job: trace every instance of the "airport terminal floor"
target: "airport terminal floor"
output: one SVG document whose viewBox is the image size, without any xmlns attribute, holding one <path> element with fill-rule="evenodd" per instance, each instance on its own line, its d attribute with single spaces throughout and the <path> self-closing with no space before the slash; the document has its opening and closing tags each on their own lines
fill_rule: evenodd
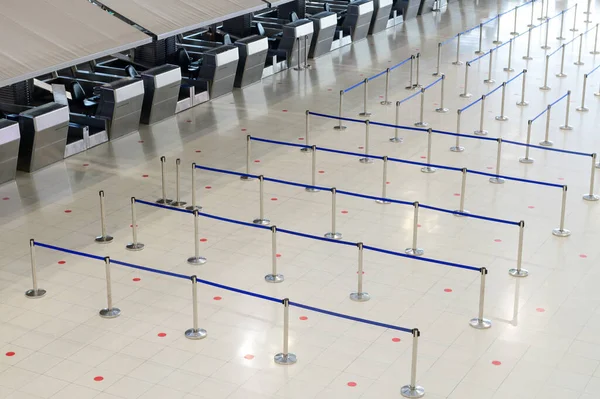
<svg viewBox="0 0 600 399">
<path fill-rule="evenodd" d="M 600 151 L 600 55 L 595 54 L 600 1 L 585 15 L 587 1 L 551 1 L 547 10 L 523 1 L 460 1 L 313 60 L 308 69 L 283 71 L 246 88 L 221 97 L 30 174 L 20 173 L 16 181 L 0 187 L 0 398 L 321 399 L 386 399 L 424 396 L 431 399 L 591 399 L 600 398 L 600 206 L 595 152 Z M 161 156 L 164 160 L 166 198 L 202 207 L 197 215 L 180 207 L 155 204 L 162 197 Z M 114 236 L 111 243 L 95 243 L 96 236 Z M 104 232 L 99 203 L 104 199 Z M 344 92 L 340 120 L 340 90 Z"/>
</svg>

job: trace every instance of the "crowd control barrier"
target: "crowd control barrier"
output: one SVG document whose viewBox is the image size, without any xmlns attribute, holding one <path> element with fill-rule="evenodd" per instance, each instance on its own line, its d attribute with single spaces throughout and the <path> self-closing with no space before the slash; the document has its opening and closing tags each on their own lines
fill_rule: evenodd
<svg viewBox="0 0 600 399">
<path fill-rule="evenodd" d="M 584 73 L 582 88 L 582 94 L 581 105 L 577 108 L 575 109 L 579 112 L 588 112 L 589 110 L 585 105 L 585 101 L 587 89 L 587 81 L 588 79 L 592 74 L 593 73 L 600 68 L 600 64 L 599 66 L 594 67 L 591 71 L 585 74 Z M 600 86 L 598 92 L 594 92 L 594 96 L 600 96 Z"/>
<path fill-rule="evenodd" d="M 429 125 L 428 123 L 424 121 L 424 109 L 425 95 L 427 91 L 438 83 L 441 83 L 439 107 L 435 109 L 436 112 L 441 113 L 445 113 L 449 111 L 444 105 L 444 97 L 445 75 L 442 74 L 439 78 L 424 87 L 422 87 L 420 91 L 412 94 L 402 100 L 396 102 L 395 123 L 398 124 L 400 115 L 400 108 L 402 104 L 407 102 L 418 95 L 420 95 L 420 105 L 419 120 L 414 125 L 418 127 L 425 127 Z M 398 143 L 402 141 L 398 136 L 398 130 L 396 129 L 394 136 L 390 141 Z"/>
</svg>

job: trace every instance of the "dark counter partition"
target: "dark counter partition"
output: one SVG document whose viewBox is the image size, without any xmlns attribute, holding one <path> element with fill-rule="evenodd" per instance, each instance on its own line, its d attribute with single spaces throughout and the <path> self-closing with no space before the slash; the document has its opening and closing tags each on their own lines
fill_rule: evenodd
<svg viewBox="0 0 600 399">
<path fill-rule="evenodd" d="M 148 124 L 152 124 L 174 115 L 176 109 L 181 81 L 181 70 L 179 66 L 168 64 L 149 69 L 141 73 L 141 77 L 144 84 L 144 94 L 141 117 L 141 123 Z"/>
<path fill-rule="evenodd" d="M 17 122 L 4 119 L 0 119 L 0 184 L 6 183 L 15 179 L 18 158 L 20 138 L 19 124 Z"/>
</svg>

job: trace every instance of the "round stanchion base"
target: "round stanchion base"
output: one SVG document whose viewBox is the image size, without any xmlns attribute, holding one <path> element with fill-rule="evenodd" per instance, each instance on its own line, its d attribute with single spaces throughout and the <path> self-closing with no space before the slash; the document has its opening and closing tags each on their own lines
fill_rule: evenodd
<svg viewBox="0 0 600 399">
<path fill-rule="evenodd" d="M 252 177 L 248 176 L 242 176 L 241 175 L 240 180 L 244 181 L 248 181 L 255 180 Z"/>
<path fill-rule="evenodd" d="M 367 293 L 363 292 L 357 293 L 359 292 L 354 292 L 349 295 L 349 297 L 352 301 L 359 302 L 365 302 L 370 300 L 370 295 Z"/>
<path fill-rule="evenodd" d="M 140 251 L 144 249 L 144 245 L 145 244 L 137 242 L 139 243 L 130 243 L 126 245 L 126 249 L 130 251 Z"/>
<path fill-rule="evenodd" d="M 270 220 L 268 219 L 262 219 L 258 218 L 252 221 L 253 224 L 256 224 L 265 226 L 270 224 Z"/>
<path fill-rule="evenodd" d="M 46 290 L 39 288 L 37 289 L 31 289 L 25 292 L 25 296 L 32 299 L 41 298 L 45 296 L 46 294 Z"/>
<path fill-rule="evenodd" d="M 389 139 L 390 142 L 397 143 L 402 143 L 403 141 L 403 139 L 398 137 L 393 137 Z"/>
<path fill-rule="evenodd" d="M 600 196 L 593 194 L 586 194 L 581 197 L 584 199 L 584 200 L 593 202 L 594 201 L 598 201 L 600 198 Z"/>
<path fill-rule="evenodd" d="M 528 61 L 533 60 L 533 57 L 529 56 L 523 56 L 522 59 Z"/>
<path fill-rule="evenodd" d="M 555 75 L 556 77 L 561 78 L 567 77 L 567 74 L 563 73 L 559 73 Z"/>
<path fill-rule="evenodd" d="M 552 230 L 552 234 L 555 236 L 560 237 L 567 237 L 571 235 L 571 231 L 567 229 L 564 229 L 556 228 Z"/>
<path fill-rule="evenodd" d="M 364 157 L 359 159 L 359 162 L 365 164 L 371 164 L 373 163 L 373 159 L 366 157 Z"/>
<path fill-rule="evenodd" d="M 165 199 L 161 198 L 155 201 L 157 204 L 161 204 L 168 205 L 172 203 L 174 201 L 171 199 Z"/>
<path fill-rule="evenodd" d="M 297 362 L 297 358 L 295 354 L 291 353 L 286 354 L 282 353 L 279 353 L 274 356 L 274 361 L 276 364 L 283 365 L 291 365 L 296 363 Z"/>
<path fill-rule="evenodd" d="M 575 111 L 582 112 L 587 112 L 590 110 L 586 107 L 579 107 L 575 109 L 577 110 Z"/>
<path fill-rule="evenodd" d="M 517 31 L 513 32 L 510 32 L 510 35 L 514 36 L 518 36 L 519 34 L 519 32 L 515 32 Z"/>
<path fill-rule="evenodd" d="M 449 109 L 444 107 L 445 108 L 437 108 L 434 110 L 438 113 L 446 113 L 450 110 Z"/>
<path fill-rule="evenodd" d="M 492 84 L 496 82 L 494 79 L 485 79 L 483 82 L 487 84 Z"/>
<path fill-rule="evenodd" d="M 461 61 L 455 61 L 451 63 L 453 64 L 451 65 L 454 65 L 459 66 L 465 64 Z"/>
<path fill-rule="evenodd" d="M 464 152 L 465 148 L 462 146 L 452 146 L 451 148 L 450 146 L 450 151 L 453 152 Z"/>
<path fill-rule="evenodd" d="M 347 127 L 342 125 L 337 125 L 332 128 L 335 130 L 343 130 L 347 129 Z"/>
<path fill-rule="evenodd" d="M 107 244 L 112 242 L 114 238 L 113 237 L 109 235 L 104 235 L 106 236 L 98 236 L 94 239 L 96 243 Z"/>
<path fill-rule="evenodd" d="M 390 105 L 393 103 L 389 101 L 381 101 L 380 104 L 383 105 L 387 105 L 385 106 Z"/>
<path fill-rule="evenodd" d="M 474 133 L 474 135 L 480 136 L 484 136 L 488 135 L 488 131 L 486 130 L 475 130 Z"/>
<path fill-rule="evenodd" d="M 184 209 L 191 211 L 197 210 L 199 211 L 203 208 L 200 206 L 195 205 L 191 205 L 187 207 Z"/>
<path fill-rule="evenodd" d="M 406 254 L 414 256 L 421 256 L 425 253 L 423 249 L 419 248 L 406 248 L 405 251 Z"/>
<path fill-rule="evenodd" d="M 590 51 L 591 56 L 592 55 L 596 55 L 600 54 L 600 51 Z"/>
<path fill-rule="evenodd" d="M 342 233 L 334 232 L 336 233 L 330 232 L 329 232 L 324 235 L 325 239 L 326 238 L 332 239 L 339 240 L 342 238 Z"/>
<path fill-rule="evenodd" d="M 415 84 L 413 84 L 412 89 L 422 88 L 423 86 L 421 84 L 417 83 Z"/>
<path fill-rule="evenodd" d="M 559 41 L 565 40 L 567 39 L 561 36 L 560 37 L 556 37 L 556 40 L 561 40 Z"/>
<path fill-rule="evenodd" d="M 527 269 L 516 269 L 512 268 L 514 269 L 509 269 L 509 274 L 514 277 L 526 277 L 530 274 L 529 273 Z"/>
<path fill-rule="evenodd" d="M 177 207 L 181 208 L 185 206 L 188 203 L 184 201 L 173 201 L 170 205 L 174 207 Z"/>
<path fill-rule="evenodd" d="M 471 98 L 472 96 L 472 94 L 470 93 L 463 93 L 459 94 L 459 97 L 464 98 Z"/>
<path fill-rule="evenodd" d="M 427 127 L 429 124 L 426 122 L 417 122 L 413 124 L 415 125 L 413 126 L 420 127 Z"/>
<path fill-rule="evenodd" d="M 438 76 L 441 74 L 437 72 L 435 72 L 431 74 L 433 75 L 431 76 Z"/>
<path fill-rule="evenodd" d="M 514 72 L 514 68 L 510 68 L 506 67 L 502 69 L 504 70 L 502 71 L 509 72 Z"/>
<path fill-rule="evenodd" d="M 573 130 L 573 127 L 569 125 L 564 125 L 559 127 L 560 130 L 568 131 Z"/>
<path fill-rule="evenodd" d="M 357 115 L 364 117 L 367 117 L 373 115 L 369 112 L 361 112 Z"/>
<path fill-rule="evenodd" d="M 516 105 L 519 106 L 527 106 L 530 104 L 526 101 L 519 101 L 521 102 L 517 102 Z"/>
<path fill-rule="evenodd" d="M 524 158 L 519 158 L 519 162 L 525 164 L 530 164 L 534 163 L 534 159 L 532 158 L 526 158 L 522 157 Z"/>
<path fill-rule="evenodd" d="M 544 50 L 548 50 L 551 49 L 551 46 L 546 46 L 547 45 L 543 46 L 540 46 L 540 48 Z"/>
<path fill-rule="evenodd" d="M 539 145 L 547 147 L 551 147 L 553 146 L 553 142 L 548 140 L 544 140 L 539 142 Z"/>
<path fill-rule="evenodd" d="M 284 276 L 280 274 L 269 274 L 264 276 L 264 278 L 266 282 L 271 283 L 280 283 L 284 281 Z"/>
<path fill-rule="evenodd" d="M 584 62 L 578 61 L 577 61 L 573 63 L 574 65 L 579 66 L 584 65 Z"/>
<path fill-rule="evenodd" d="M 115 318 L 121 315 L 121 310 L 118 308 L 112 307 L 114 308 L 109 309 L 105 308 L 99 311 L 99 315 L 103 318 Z"/>
<path fill-rule="evenodd" d="M 312 152 L 312 148 L 310 147 L 303 147 L 305 148 L 301 148 L 300 151 L 305 153 Z"/>
<path fill-rule="evenodd" d="M 546 85 L 544 86 L 539 87 L 540 90 L 546 91 L 550 91 L 551 89 L 551 87 Z"/>
<path fill-rule="evenodd" d="M 191 328 L 187 330 L 186 330 L 184 334 L 187 339 L 196 340 L 204 339 L 207 335 L 207 331 L 203 329 L 197 329 Z"/>
<path fill-rule="evenodd" d="M 484 319 L 474 318 L 469 321 L 470 326 L 476 329 L 487 329 L 491 328 L 492 324 L 490 320 L 483 318 Z"/>
<path fill-rule="evenodd" d="M 589 24 L 587 23 L 592 23 L 592 21 L 590 20 L 585 20 L 584 23 Z"/>
<path fill-rule="evenodd" d="M 391 202 L 384 199 L 379 199 L 374 201 L 378 204 L 391 204 Z"/>
<path fill-rule="evenodd" d="M 496 45 L 502 44 L 503 42 L 499 40 L 494 40 L 492 43 Z"/>
<path fill-rule="evenodd" d="M 505 183 L 505 179 L 498 177 L 491 177 L 493 178 L 489 178 L 489 182 L 493 184 L 503 184 Z"/>
<path fill-rule="evenodd" d="M 187 263 L 191 265 L 202 265 L 206 263 L 207 261 L 207 259 L 203 257 L 195 257 L 195 256 L 187 259 Z"/>
<path fill-rule="evenodd" d="M 600 91 L 598 92 L 593 93 L 593 95 L 597 97 L 600 96 Z"/>
<path fill-rule="evenodd" d="M 407 385 L 402 387 L 400 392 L 403 397 L 410 398 L 420 398 L 424 396 L 425 394 L 425 390 L 423 387 L 419 386 L 411 386 Z"/>
<path fill-rule="evenodd" d="M 470 214 L 470 211 L 466 210 L 455 210 L 453 214 L 456 217 L 466 217 L 466 215 Z"/>
<path fill-rule="evenodd" d="M 509 118 L 505 116 L 501 116 L 503 115 L 499 116 L 496 116 L 495 119 L 497 121 L 507 121 Z"/>
<path fill-rule="evenodd" d="M 305 190 L 307 192 L 315 193 L 320 191 L 320 190 L 314 187 L 306 187 Z"/>
<path fill-rule="evenodd" d="M 484 54 L 484 51 L 480 50 L 476 50 L 475 52 L 474 50 L 474 54 L 479 55 Z"/>
<path fill-rule="evenodd" d="M 428 166 L 421 168 L 421 172 L 424 173 L 432 173 L 436 172 L 436 168 Z"/>
</svg>

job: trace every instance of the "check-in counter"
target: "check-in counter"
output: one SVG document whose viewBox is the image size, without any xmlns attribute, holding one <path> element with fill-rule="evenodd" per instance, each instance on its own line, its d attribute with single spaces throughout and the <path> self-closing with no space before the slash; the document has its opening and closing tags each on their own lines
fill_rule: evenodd
<svg viewBox="0 0 600 399">
<path fill-rule="evenodd" d="M 421 5 L 421 0 L 398 0 L 402 2 L 402 8 L 403 20 L 406 21 L 410 19 L 416 18 L 418 16 Z"/>
<path fill-rule="evenodd" d="M 386 29 L 390 18 L 390 15 L 393 4 L 393 0 L 373 0 L 373 5 L 374 9 L 371 21 L 370 23 L 369 34 L 373 35 L 382 31 Z"/>
<path fill-rule="evenodd" d="M 70 124 L 75 126 L 83 131 L 83 138 L 85 145 L 85 149 L 88 149 L 108 141 L 108 123 L 107 119 L 70 112 Z M 84 127 L 80 129 L 77 125 Z M 69 129 L 70 134 L 73 127 Z"/>
<path fill-rule="evenodd" d="M 0 119 L 0 184 L 6 183 L 15 179 L 19 149 L 20 138 L 19 123 L 5 119 Z"/>
<path fill-rule="evenodd" d="M 327 11 L 323 11 L 308 17 L 313 23 L 314 37 L 311 43 L 309 53 L 309 58 L 317 58 L 331 51 L 332 44 L 336 30 L 337 20 L 337 15 L 335 12 Z"/>
<path fill-rule="evenodd" d="M 344 33 L 348 33 L 351 35 L 353 43 L 354 42 L 365 39 L 368 34 L 374 9 L 373 0 L 359 0 L 349 4 L 347 10 L 346 16 L 342 26 Z"/>
<path fill-rule="evenodd" d="M 239 53 L 238 48 L 232 45 L 223 45 L 209 50 L 203 53 L 203 61 L 199 73 L 199 79 L 206 80 L 209 84 L 209 92 L 210 98 L 215 98 L 228 93 L 232 91 L 235 79 L 239 57 Z"/>
<path fill-rule="evenodd" d="M 168 64 L 164 64 L 147 70 L 141 73 L 144 89 L 141 117 L 141 123 L 148 124 L 152 124 L 167 118 L 175 114 L 181 83 L 181 70 L 179 66 Z"/>
<path fill-rule="evenodd" d="M 18 169 L 27 172 L 33 172 L 51 164 L 60 161 L 64 159 L 69 123 L 69 110 L 68 106 L 52 102 L 24 111 L 19 114 L 19 123 L 21 138 L 19 148 Z"/>
<path fill-rule="evenodd" d="M 234 84 L 235 87 L 240 88 L 259 82 L 262 78 L 268 51 L 268 38 L 257 35 L 254 35 L 234 41 L 234 45 L 239 49 L 239 59 Z"/>
<path fill-rule="evenodd" d="M 308 19 L 299 19 L 283 26 L 282 35 L 278 50 L 282 50 L 286 52 L 287 56 L 287 64 L 288 68 L 298 65 L 298 61 L 302 62 L 305 56 L 305 51 L 309 51 L 304 46 L 310 46 L 312 39 L 314 30 L 312 21 Z M 300 60 L 298 60 L 298 45 L 300 48 Z"/>
<path fill-rule="evenodd" d="M 138 130 L 141 116 L 144 93 L 144 85 L 141 79 L 134 78 L 124 78 L 105 84 L 97 88 L 99 96 L 98 107 L 96 112 L 96 116 L 107 119 L 109 138 L 113 140 Z"/>
</svg>

